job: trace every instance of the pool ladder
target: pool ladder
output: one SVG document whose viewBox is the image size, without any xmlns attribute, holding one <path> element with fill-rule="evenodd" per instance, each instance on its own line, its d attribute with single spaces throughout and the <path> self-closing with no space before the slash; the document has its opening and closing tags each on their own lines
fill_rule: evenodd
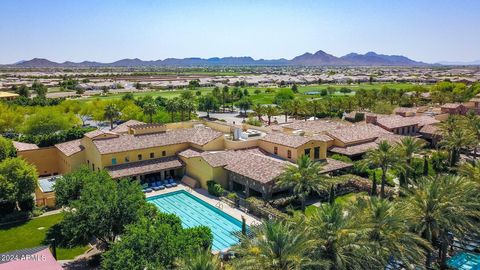
<svg viewBox="0 0 480 270">
<path fill-rule="evenodd" d="M 223 209 L 223 203 L 222 202 L 218 202 L 215 206 L 220 209 Z"/>
</svg>

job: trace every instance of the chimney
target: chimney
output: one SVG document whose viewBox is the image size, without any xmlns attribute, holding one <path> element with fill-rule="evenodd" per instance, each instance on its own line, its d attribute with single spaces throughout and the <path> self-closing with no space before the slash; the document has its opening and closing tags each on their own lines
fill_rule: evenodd
<svg viewBox="0 0 480 270">
<path fill-rule="evenodd" d="M 373 115 L 366 115 L 366 123 L 376 124 L 377 122 L 377 116 Z"/>
</svg>

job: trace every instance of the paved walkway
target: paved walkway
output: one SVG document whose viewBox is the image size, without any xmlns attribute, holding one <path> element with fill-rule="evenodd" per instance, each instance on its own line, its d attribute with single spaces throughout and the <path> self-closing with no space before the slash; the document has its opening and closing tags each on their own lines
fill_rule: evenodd
<svg viewBox="0 0 480 270">
<path fill-rule="evenodd" d="M 163 190 L 150 192 L 151 193 L 146 193 L 146 197 L 152 197 L 158 195 L 165 194 L 180 190 L 185 190 L 191 194 L 197 197 L 213 206 L 220 209 L 224 212 L 235 218 L 240 221 L 242 220 L 241 217 L 244 216 L 246 220 L 247 225 L 253 225 L 261 223 L 261 221 L 254 217 L 238 209 L 234 208 L 223 202 L 216 197 L 212 196 L 208 194 L 207 190 L 200 188 L 196 189 L 192 189 L 186 185 L 180 184 L 177 187 L 167 188 Z"/>
</svg>

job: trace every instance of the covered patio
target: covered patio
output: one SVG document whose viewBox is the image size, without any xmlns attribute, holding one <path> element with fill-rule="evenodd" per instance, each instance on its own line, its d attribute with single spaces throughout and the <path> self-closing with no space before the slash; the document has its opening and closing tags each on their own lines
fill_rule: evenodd
<svg viewBox="0 0 480 270">
<path fill-rule="evenodd" d="M 169 178 L 180 179 L 184 173 L 184 164 L 178 157 L 166 157 L 164 158 L 154 159 L 136 162 L 128 163 L 106 167 L 107 172 L 108 171 L 112 178 L 117 179 L 128 177 L 138 180 L 142 183 L 148 183 L 151 179 L 158 180 L 164 180 Z"/>
</svg>

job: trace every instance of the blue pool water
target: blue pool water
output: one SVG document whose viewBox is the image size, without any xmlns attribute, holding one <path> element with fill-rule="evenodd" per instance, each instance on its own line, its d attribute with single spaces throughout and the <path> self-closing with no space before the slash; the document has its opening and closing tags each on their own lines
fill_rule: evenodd
<svg viewBox="0 0 480 270">
<path fill-rule="evenodd" d="M 174 192 L 147 198 L 147 201 L 156 205 L 162 212 L 171 213 L 179 216 L 182 221 L 182 225 L 187 228 L 202 225 L 208 226 L 211 230 L 213 235 L 213 245 L 212 250 L 217 251 L 223 250 L 229 248 L 239 242 L 239 239 L 231 233 L 241 230 L 241 222 L 220 210 L 183 190 L 182 190 Z"/>
<path fill-rule="evenodd" d="M 448 265 L 453 268 L 455 269 L 462 270 L 480 270 L 480 255 L 471 253 L 463 252 L 454 256 L 448 260 Z"/>
</svg>

